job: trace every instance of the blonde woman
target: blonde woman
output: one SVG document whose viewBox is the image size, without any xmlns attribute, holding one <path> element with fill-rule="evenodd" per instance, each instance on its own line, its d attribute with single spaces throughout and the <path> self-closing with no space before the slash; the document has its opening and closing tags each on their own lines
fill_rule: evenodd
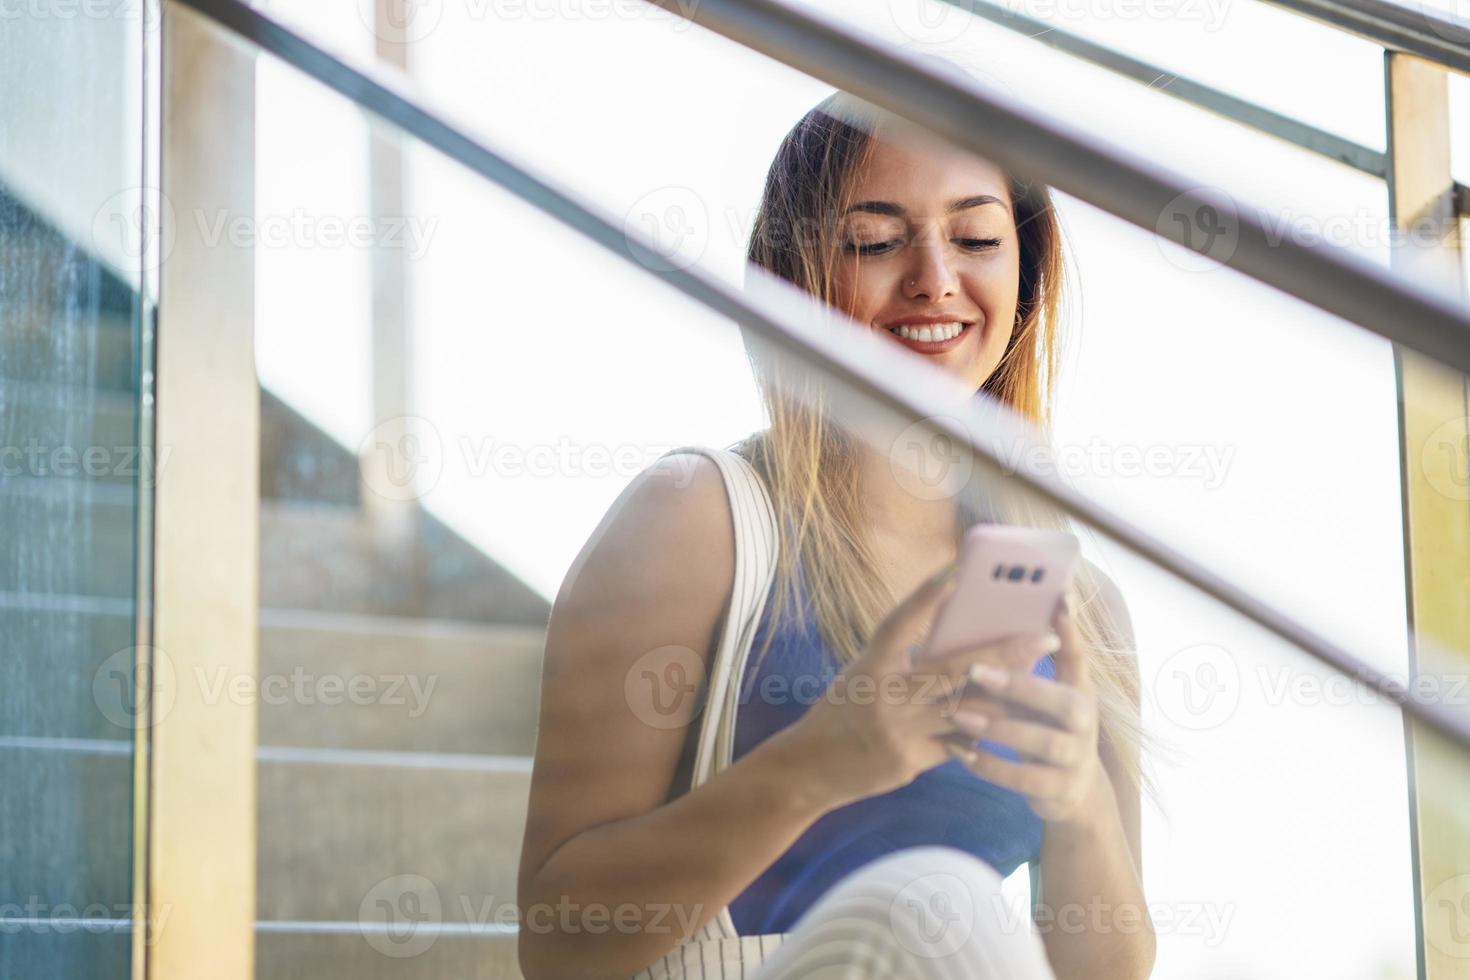
<svg viewBox="0 0 1470 980">
<path fill-rule="evenodd" d="M 1021 636 L 917 669 L 910 658 L 948 592 L 960 537 L 987 507 L 964 495 L 915 494 L 899 468 L 813 404 L 791 397 L 767 377 L 763 384 L 771 426 L 733 448 L 739 461 L 697 452 L 669 454 L 632 481 L 577 558 L 554 603 L 547 640 L 539 734 L 519 882 L 521 970 L 531 979 L 622 978 L 1140 978 L 1149 975 L 1156 949 L 1140 883 L 1140 757 L 1136 669 L 1126 610 L 1114 586 L 1085 561 L 1049 635 Z M 769 171 L 748 257 L 1046 428 L 1056 362 L 1062 238 L 1046 187 L 1022 182 L 982 160 L 865 116 L 863 104 L 839 92 L 813 109 L 786 136 Z M 730 763 L 696 771 L 703 725 L 720 706 L 709 699 L 731 616 L 745 609 L 735 550 L 748 535 L 735 501 L 763 500 L 778 529 L 774 576 L 748 658 L 739 661 Z M 659 691 L 639 683 L 641 664 L 682 652 L 695 659 L 670 682 L 682 697 L 671 722 Z M 1033 869 L 1035 927 L 999 899 L 1001 878 L 1028 861 Z M 1055 515 L 1013 514 L 1016 521 L 1061 524 Z M 856 697 L 861 679 L 888 696 Z M 742 497 L 737 469 L 759 490 Z"/>
</svg>

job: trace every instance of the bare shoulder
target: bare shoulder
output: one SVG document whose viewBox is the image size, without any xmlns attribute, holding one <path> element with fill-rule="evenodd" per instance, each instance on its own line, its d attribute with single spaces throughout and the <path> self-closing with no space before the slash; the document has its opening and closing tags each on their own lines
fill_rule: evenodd
<svg viewBox="0 0 1470 980">
<path fill-rule="evenodd" d="M 1130 613 L 1122 592 L 1112 577 L 1095 563 L 1083 557 L 1081 561 L 1086 570 L 1087 577 L 1096 589 L 1096 598 L 1084 594 L 1083 601 L 1095 601 L 1101 604 L 1106 613 L 1109 625 L 1117 631 L 1119 644 L 1126 647 L 1129 653 L 1136 656 L 1135 637 Z"/>
<path fill-rule="evenodd" d="M 733 530 L 728 500 L 718 465 L 705 454 L 686 452 L 664 456 L 638 474 L 615 500 L 570 567 L 556 598 L 552 614 L 583 611 L 578 600 L 609 591 L 656 600 L 667 596 L 669 587 L 681 592 L 732 585 L 734 561 Z"/>
<path fill-rule="evenodd" d="M 521 869 L 523 886 L 561 844 L 591 827 L 647 812 L 664 803 L 703 695 L 702 684 L 664 684 L 663 679 L 703 677 L 717 626 L 727 606 L 734 575 L 734 546 L 730 510 L 718 464 L 700 453 L 677 453 L 662 458 L 639 474 L 619 495 L 574 561 L 553 604 L 546 638 L 538 732 Z"/>
</svg>

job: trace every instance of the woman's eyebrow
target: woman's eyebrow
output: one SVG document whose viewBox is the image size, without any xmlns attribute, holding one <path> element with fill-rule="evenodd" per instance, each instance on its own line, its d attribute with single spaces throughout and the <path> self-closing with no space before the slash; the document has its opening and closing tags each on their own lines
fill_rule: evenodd
<svg viewBox="0 0 1470 980">
<path fill-rule="evenodd" d="M 901 217 L 906 214 L 905 208 L 895 203 L 884 201 L 866 201 L 851 205 L 845 213 L 857 211 Z M 1005 203 L 994 195 L 980 194 L 957 199 L 944 208 L 946 213 L 952 213 L 987 204 L 996 204 L 1007 210 Z"/>
</svg>

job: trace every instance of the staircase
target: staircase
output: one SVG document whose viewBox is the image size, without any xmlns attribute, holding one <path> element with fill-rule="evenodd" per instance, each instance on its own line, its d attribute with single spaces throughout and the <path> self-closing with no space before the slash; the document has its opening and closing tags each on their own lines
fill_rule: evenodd
<svg viewBox="0 0 1470 980">
<path fill-rule="evenodd" d="M 257 915 L 256 974 L 262 978 L 517 977 L 513 917 L 515 881 L 534 743 L 547 601 L 422 509 L 413 513 L 408 533 L 388 534 L 361 504 L 356 457 L 268 392 L 262 391 Z M 126 906 L 131 900 L 129 865 L 132 797 L 132 734 L 100 709 L 93 685 L 106 660 L 133 646 L 134 491 L 129 461 L 114 455 L 93 475 L 29 471 L 0 477 L 0 639 L 8 655 L 11 697 L 0 696 L 0 734 L 12 742 L 0 756 L 4 826 L 29 826 L 24 854 L 0 846 L 0 895 L 40 895 L 49 904 Z M 0 346 L 0 414 L 5 446 L 136 446 L 134 295 L 118 280 L 2 195 L 4 243 L 74 269 L 91 290 L 81 312 L 46 291 L 67 277 L 38 272 L 31 290 L 6 283 Z M 129 936 L 118 931 L 15 936 L 17 963 L 59 961 L 20 949 L 23 944 L 69 943 L 75 975 L 118 975 L 127 971 Z M 44 705 L 20 694 L 45 691 Z"/>
<path fill-rule="evenodd" d="M 409 544 L 395 545 L 360 504 L 355 458 L 278 400 L 262 394 L 262 450 L 260 677 L 290 679 L 305 674 L 306 695 L 276 698 L 263 691 L 260 711 L 257 976 L 274 978 L 517 977 L 512 911 L 535 733 L 542 646 L 549 607 L 543 599 L 430 516 L 417 511 Z M 338 700 L 312 682 L 339 679 Z M 358 699 L 342 696 L 353 678 L 362 686 Z M 443 927 L 423 923 L 437 908 Z"/>
</svg>

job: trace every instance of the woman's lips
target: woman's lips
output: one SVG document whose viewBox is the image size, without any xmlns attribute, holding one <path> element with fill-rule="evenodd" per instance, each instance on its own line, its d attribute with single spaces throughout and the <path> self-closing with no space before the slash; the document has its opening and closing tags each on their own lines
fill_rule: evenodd
<svg viewBox="0 0 1470 980">
<path fill-rule="evenodd" d="M 900 336 L 895 330 L 889 329 L 884 331 L 896 341 L 920 353 L 927 354 L 939 354 L 953 349 L 964 341 L 975 328 L 974 323 L 963 325 L 959 333 L 947 340 L 931 341 L 916 340 Z"/>
</svg>

